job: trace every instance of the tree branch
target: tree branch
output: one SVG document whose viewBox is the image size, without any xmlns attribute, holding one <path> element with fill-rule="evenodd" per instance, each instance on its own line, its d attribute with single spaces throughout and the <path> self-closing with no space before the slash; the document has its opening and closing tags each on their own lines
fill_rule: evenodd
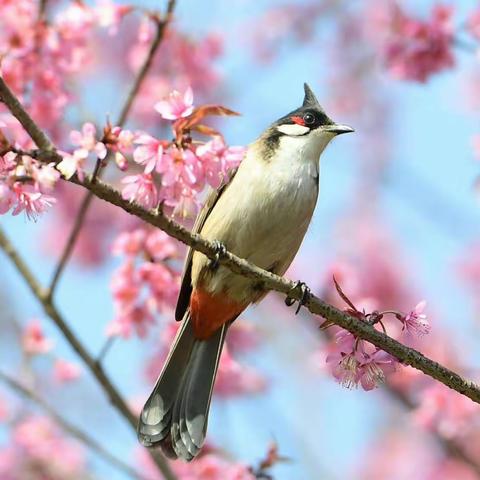
<svg viewBox="0 0 480 480">
<path fill-rule="evenodd" d="M 311 294 L 305 303 L 306 308 L 313 314 L 319 315 L 390 354 L 406 365 L 413 367 L 480 404 L 480 388 L 473 382 L 465 379 L 455 372 L 426 357 L 421 353 L 404 345 L 368 324 L 349 315 Z M 119 192 L 110 186 L 100 181 L 93 182 L 88 175 L 83 182 L 74 175 L 69 181 L 82 186 L 92 192 L 95 196 L 121 208 L 125 211 L 164 231 L 183 243 L 213 259 L 219 255 L 216 245 L 189 231 L 160 212 L 153 210 L 148 211 L 136 203 L 124 200 Z M 229 252 L 225 252 L 218 257 L 218 262 L 236 273 L 261 283 L 266 290 L 272 290 L 285 294 L 298 301 L 302 300 L 303 293 L 294 282 L 262 269 Z M 38 128 L 18 102 L 11 105 L 7 103 L 12 112 L 28 119 L 26 131 L 32 135 Z M 36 158 L 48 162 L 58 162 L 62 158 L 54 152 L 41 150 L 28 153 Z M 2 94 L 3 89 L 8 87 L 1 81 L 0 86 L 0 98 L 5 98 Z M 29 130 L 33 123 L 34 129 Z"/>
<path fill-rule="evenodd" d="M 349 315 L 311 294 L 304 305 L 311 313 L 319 315 L 359 337 L 366 340 L 395 357 L 404 364 L 412 366 L 454 390 L 468 397 L 475 402 L 480 404 L 480 388 L 473 382 L 465 379 L 455 372 L 426 357 L 421 353 L 404 345 L 368 324 Z M 93 183 L 88 175 L 82 183 L 75 175 L 70 181 L 91 191 L 97 197 L 121 208 L 125 211 L 164 231 L 183 243 L 213 259 L 219 254 L 215 245 L 197 234 L 192 233 L 182 226 L 161 213 L 154 210 L 148 211 L 136 203 L 127 201 L 122 198 L 121 193 L 110 186 L 100 181 Z M 285 294 L 298 301 L 302 299 L 302 291 L 296 287 L 296 283 L 260 268 L 229 252 L 225 252 L 218 260 L 220 264 L 241 275 L 261 283 L 266 290 L 272 290 Z M 48 161 L 58 161 L 58 155 L 47 152 L 30 152 L 34 157 Z"/>
<path fill-rule="evenodd" d="M 138 472 L 133 468 L 106 450 L 101 444 L 57 413 L 54 408 L 48 404 L 34 392 L 10 376 L 0 371 L 0 380 L 13 390 L 18 394 L 28 399 L 39 406 L 42 409 L 67 433 L 78 440 L 107 462 L 127 475 L 131 478 L 139 480 L 145 480 L 145 477 Z"/>
<path fill-rule="evenodd" d="M 6 253 L 28 285 L 34 295 L 42 305 L 45 312 L 58 327 L 67 341 L 87 366 L 109 398 L 112 404 L 127 421 L 136 433 L 137 420 L 135 416 L 132 412 L 99 363 L 97 363 L 74 333 L 70 328 L 54 304 L 47 291 L 44 290 L 26 264 L 0 227 L 0 248 Z M 155 462 L 164 476 L 168 480 L 177 480 L 164 457 L 156 451 L 149 450 Z"/>
<path fill-rule="evenodd" d="M 460 443 L 453 438 L 449 438 L 438 431 L 433 430 L 429 430 L 429 432 L 434 439 L 440 446 L 446 454 L 466 464 L 480 477 L 480 465 L 465 449 Z M 407 393 L 387 380 L 383 386 L 382 390 L 385 392 L 398 403 L 403 406 L 406 410 L 411 411 L 415 409 L 416 405 Z M 320 331 L 324 338 L 330 341 L 334 338 L 332 334 L 328 329 L 321 329 Z"/>
<path fill-rule="evenodd" d="M 156 33 L 144 62 L 138 72 L 136 76 L 118 119 L 115 125 L 123 126 L 127 119 L 135 99 L 152 65 L 156 53 L 165 35 L 168 26 L 172 18 L 176 4 L 176 0 L 169 0 L 165 15 L 161 18 L 155 17 L 157 26 Z M 49 294 L 52 299 L 59 280 L 72 254 L 91 203 L 94 197 L 91 192 L 87 192 L 82 201 L 77 214 L 75 217 L 75 221 L 60 258 L 53 274 L 49 290 Z M 94 181 L 100 174 L 101 160 L 97 159 L 95 169 L 92 177 Z"/>
</svg>

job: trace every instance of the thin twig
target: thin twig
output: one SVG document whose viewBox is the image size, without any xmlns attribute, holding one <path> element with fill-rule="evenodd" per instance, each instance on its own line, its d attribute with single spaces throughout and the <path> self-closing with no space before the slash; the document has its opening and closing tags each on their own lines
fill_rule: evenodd
<svg viewBox="0 0 480 480">
<path fill-rule="evenodd" d="M 100 364 L 102 363 L 106 355 L 110 350 L 117 337 L 113 336 L 109 336 L 103 345 L 96 359 L 96 363 Z"/>
<path fill-rule="evenodd" d="M 94 196 L 91 192 L 87 192 L 83 199 L 78 212 L 75 218 L 75 222 L 66 243 L 61 256 L 54 271 L 48 291 L 49 298 L 53 298 L 54 293 L 59 280 L 74 249 L 79 234 L 84 222 L 87 213 Z M 94 171 L 92 175 L 92 182 L 95 182 L 98 176 L 101 167 L 102 161 L 101 159 L 97 159 Z"/>
<path fill-rule="evenodd" d="M 28 285 L 34 295 L 42 305 L 45 312 L 53 321 L 60 330 L 67 341 L 87 366 L 109 398 L 112 404 L 128 422 L 135 432 L 136 430 L 137 421 L 135 416 L 131 411 L 123 398 L 112 383 L 100 364 L 98 364 L 68 325 L 54 304 L 51 298 L 48 294 L 41 286 L 27 265 L 16 250 L 0 227 L 0 248 L 6 253 Z M 170 480 L 176 479 L 164 457 L 156 451 L 148 450 L 162 473 L 165 479 Z"/>
<path fill-rule="evenodd" d="M 176 4 L 176 0 L 169 0 L 165 15 L 161 18 L 155 17 L 157 27 L 155 36 L 145 59 L 135 78 L 117 121 L 115 125 L 123 126 L 129 115 L 131 108 L 150 69 L 153 63 L 154 58 L 165 35 L 168 26 L 172 18 Z M 82 201 L 77 214 L 75 217 L 75 221 L 53 275 L 49 290 L 49 295 L 53 298 L 57 284 L 72 254 L 91 203 L 94 197 L 91 192 L 87 192 Z M 92 178 L 95 179 L 100 175 L 101 160 L 98 158 Z"/>
<path fill-rule="evenodd" d="M 57 413 L 55 409 L 33 391 L 5 373 L 0 371 L 0 380 L 22 396 L 30 400 L 37 405 L 43 410 L 66 432 L 78 440 L 104 460 L 130 477 L 139 480 L 145 480 L 146 477 L 142 475 L 129 465 L 106 450 L 101 444 Z"/>
<path fill-rule="evenodd" d="M 127 119 L 134 101 L 141 87 L 152 64 L 156 53 L 165 35 L 168 26 L 172 18 L 176 4 L 176 0 L 169 0 L 166 13 L 162 19 L 157 19 L 157 27 L 156 34 L 145 60 L 136 77 L 121 112 L 116 124 L 119 126 L 123 126 Z"/>
</svg>

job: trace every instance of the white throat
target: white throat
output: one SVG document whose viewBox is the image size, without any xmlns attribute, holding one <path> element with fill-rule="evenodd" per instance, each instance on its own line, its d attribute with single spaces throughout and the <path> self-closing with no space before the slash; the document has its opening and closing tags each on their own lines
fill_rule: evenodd
<svg viewBox="0 0 480 480">
<path fill-rule="evenodd" d="M 318 164 L 320 156 L 330 141 L 334 138 L 335 134 L 331 132 L 327 132 L 320 130 L 315 130 L 307 134 L 299 136 L 287 135 L 282 136 L 277 150 L 277 155 L 281 155 L 283 157 L 288 157 L 297 159 L 306 163 L 312 162 Z"/>
</svg>

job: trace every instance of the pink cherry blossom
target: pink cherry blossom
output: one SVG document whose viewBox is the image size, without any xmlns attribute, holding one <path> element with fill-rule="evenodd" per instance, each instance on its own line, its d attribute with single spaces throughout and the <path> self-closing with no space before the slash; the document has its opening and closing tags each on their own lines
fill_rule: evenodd
<svg viewBox="0 0 480 480">
<path fill-rule="evenodd" d="M 115 300 L 123 305 L 128 306 L 130 309 L 140 293 L 141 284 L 140 279 L 135 267 L 133 260 L 128 260 L 121 265 L 113 274 L 110 286 L 112 292 Z"/>
<path fill-rule="evenodd" d="M 146 239 L 145 246 L 146 251 L 156 262 L 163 261 L 179 257 L 178 247 L 178 243 L 163 231 L 156 229 L 152 229 L 149 233 Z"/>
<path fill-rule="evenodd" d="M 8 152 L 2 156 L 0 156 L 0 172 L 3 174 L 7 174 L 13 170 L 14 170 L 17 165 L 17 160 L 16 162 L 17 154 L 13 152 Z"/>
<path fill-rule="evenodd" d="M 191 87 L 188 87 L 185 91 L 183 95 L 175 89 L 169 96 L 168 99 L 157 102 L 154 107 L 157 112 L 165 119 L 170 120 L 175 120 L 189 116 L 193 111 L 193 91 Z"/>
<path fill-rule="evenodd" d="M 431 326 L 428 322 L 427 317 L 423 312 L 426 306 L 426 301 L 422 301 L 417 304 L 415 308 L 406 315 L 401 320 L 403 323 L 403 329 L 408 333 L 413 334 L 420 335 L 429 334 Z"/>
<path fill-rule="evenodd" d="M 113 321 L 107 326 L 107 336 L 120 336 L 124 338 L 129 338 L 135 332 L 140 338 L 144 338 L 147 334 L 150 326 L 155 324 L 154 317 L 146 305 L 136 305 L 128 308 L 122 308 L 115 317 Z"/>
<path fill-rule="evenodd" d="M 162 185 L 166 187 L 171 187 L 175 184 L 184 185 L 188 188 L 193 188 L 200 192 L 204 186 L 204 172 L 200 162 L 194 152 L 188 148 L 180 149 L 172 146 L 168 151 L 164 152 L 164 157 L 160 171 L 162 174 Z"/>
<path fill-rule="evenodd" d="M 122 191 L 122 196 L 125 200 L 134 201 L 138 203 L 147 209 L 155 208 L 158 204 L 158 196 L 157 189 L 150 174 L 140 174 L 138 175 L 134 175 L 128 176 L 122 179 L 122 183 L 126 185 Z"/>
<path fill-rule="evenodd" d="M 238 166 L 245 155 L 247 149 L 237 146 L 231 147 L 227 147 L 220 136 L 215 136 L 212 140 L 202 145 L 198 146 L 195 153 L 202 163 L 207 182 L 214 188 L 218 188 L 222 182 L 227 178 L 227 173 L 232 169 Z"/>
<path fill-rule="evenodd" d="M 133 7 L 129 5 L 119 5 L 110 0 L 100 0 L 94 8 L 95 17 L 100 27 L 108 28 L 109 34 L 114 36 L 118 31 L 119 26 L 124 16 L 132 11 Z"/>
<path fill-rule="evenodd" d="M 423 390 L 420 394 L 420 403 L 413 413 L 414 421 L 418 424 L 427 429 L 439 431 L 448 438 L 452 438 L 458 435 L 465 434 L 469 428 L 478 428 L 477 410 L 477 405 L 468 398 L 463 396 L 441 384 L 433 384 Z"/>
<path fill-rule="evenodd" d="M 118 168 L 123 171 L 128 170 L 128 160 L 127 156 L 133 151 L 134 142 L 135 138 L 135 134 L 129 130 L 123 129 L 118 126 L 112 128 L 109 124 L 104 131 L 105 143 L 114 155 L 115 162 Z"/>
<path fill-rule="evenodd" d="M 230 327 L 226 341 L 230 352 L 234 354 L 247 352 L 255 348 L 259 343 L 261 338 L 255 326 L 240 318 L 239 321 L 235 321 Z"/>
<path fill-rule="evenodd" d="M 335 335 L 335 344 L 331 345 L 330 352 L 326 359 L 327 364 L 333 376 L 346 388 L 353 388 L 361 385 L 363 389 L 368 391 L 384 383 L 387 374 L 395 371 L 398 362 L 395 358 L 364 341 L 357 338 L 348 332 L 342 330 Z"/>
<path fill-rule="evenodd" d="M 45 354 L 51 351 L 54 344 L 52 340 L 45 336 L 40 321 L 37 319 L 32 319 L 26 326 L 23 332 L 21 341 L 23 350 L 29 355 Z"/>
<path fill-rule="evenodd" d="M 145 169 L 144 172 L 148 174 L 155 170 L 159 171 L 161 170 L 163 151 L 163 142 L 143 132 L 142 134 L 138 135 L 134 142 L 135 144 L 139 144 L 141 146 L 136 147 L 133 153 L 133 158 L 136 163 L 143 165 Z"/>
<path fill-rule="evenodd" d="M 81 373 L 81 368 L 76 364 L 59 358 L 55 360 L 53 376 L 56 381 L 60 383 L 64 383 L 69 382 L 76 380 L 80 377 Z"/>
<path fill-rule="evenodd" d="M 149 300 L 149 304 L 151 308 L 161 312 L 170 311 L 172 307 L 176 302 L 179 289 L 178 276 L 175 272 L 170 269 L 165 263 L 143 262 L 138 269 L 139 277 L 149 289 L 150 295 Z"/>
<path fill-rule="evenodd" d="M 49 418 L 41 416 L 31 416 L 24 419 L 14 427 L 13 438 L 16 445 L 21 451 L 23 457 L 29 457 L 34 462 L 38 462 L 47 474 L 44 478 L 71 478 L 72 475 L 77 475 L 85 466 L 85 457 L 84 453 L 77 444 L 63 437 L 57 428 Z"/>
<path fill-rule="evenodd" d="M 119 255 L 136 256 L 143 250 L 147 236 L 147 231 L 143 228 L 139 228 L 132 231 L 123 232 L 117 237 L 113 243 L 111 251 L 115 255 Z"/>
<path fill-rule="evenodd" d="M 105 144 L 96 139 L 96 127 L 92 123 L 88 122 L 83 125 L 81 132 L 74 130 L 70 132 L 70 139 L 73 145 L 81 147 L 76 150 L 77 156 L 86 158 L 90 152 L 94 152 L 98 158 L 103 159 L 106 157 L 107 151 Z"/>
<path fill-rule="evenodd" d="M 29 220 L 36 220 L 40 214 L 57 202 L 54 197 L 37 191 L 30 185 L 19 182 L 15 182 L 13 189 L 16 195 L 17 204 L 12 213 L 14 216 L 24 212 Z"/>
<path fill-rule="evenodd" d="M 154 313 L 166 311 L 170 314 L 176 302 L 179 289 L 179 273 L 167 261 L 178 257 L 177 246 L 164 232 L 150 228 L 139 228 L 128 232 L 121 233 L 114 243 L 113 250 L 116 254 L 126 256 L 125 260 L 112 276 L 111 289 L 114 301 L 115 317 L 107 328 L 107 335 L 120 335 L 128 339 L 133 332 L 142 337 L 148 333 L 149 326 L 154 324 Z"/>
<path fill-rule="evenodd" d="M 41 191 L 51 191 L 55 186 L 57 182 L 60 177 L 60 173 L 55 169 L 55 165 L 52 161 L 52 163 L 45 165 L 40 166 L 33 169 L 34 173 L 34 177 L 37 187 Z"/>
<path fill-rule="evenodd" d="M 453 8 L 438 4 L 433 7 L 431 18 L 427 21 L 422 21 L 409 16 L 395 3 L 390 12 L 390 29 L 387 34 L 384 55 L 386 66 L 390 73 L 397 78 L 422 82 L 426 82 L 431 75 L 450 68 L 454 66 L 452 18 Z"/>
<path fill-rule="evenodd" d="M 71 178 L 76 173 L 81 180 L 84 178 L 84 167 L 87 156 L 84 155 L 85 152 L 82 150 L 75 150 L 72 154 L 65 152 L 59 152 L 62 157 L 62 161 L 57 164 L 56 168 L 67 180 Z"/>
<path fill-rule="evenodd" d="M 185 185 L 177 184 L 169 186 L 164 186 L 162 189 L 162 194 L 165 198 L 163 206 L 166 213 L 180 219 L 193 219 L 198 212 L 199 208 L 199 202 L 197 192 Z"/>
</svg>

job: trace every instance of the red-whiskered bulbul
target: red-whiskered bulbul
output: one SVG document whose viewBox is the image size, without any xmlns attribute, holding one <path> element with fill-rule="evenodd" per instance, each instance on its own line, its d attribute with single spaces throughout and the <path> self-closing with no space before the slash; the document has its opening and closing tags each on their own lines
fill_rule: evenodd
<svg viewBox="0 0 480 480">
<path fill-rule="evenodd" d="M 250 146 L 244 159 L 228 183 L 211 193 L 196 221 L 193 230 L 231 252 L 268 271 L 283 275 L 296 255 L 312 218 L 319 190 L 319 157 L 328 144 L 336 135 L 354 131 L 350 127 L 334 123 L 323 110 L 309 86 L 304 84 L 305 94 L 302 106 L 276 121 Z M 204 443 L 211 397 L 220 356 L 228 326 L 252 303 L 260 301 L 266 293 L 261 284 L 234 273 L 229 269 L 210 260 L 201 253 L 190 250 L 186 259 L 176 311 L 176 320 L 182 322 L 160 376 L 141 413 L 138 429 L 139 442 L 148 447 L 160 445 L 166 456 L 190 461 L 198 454 Z"/>
</svg>

